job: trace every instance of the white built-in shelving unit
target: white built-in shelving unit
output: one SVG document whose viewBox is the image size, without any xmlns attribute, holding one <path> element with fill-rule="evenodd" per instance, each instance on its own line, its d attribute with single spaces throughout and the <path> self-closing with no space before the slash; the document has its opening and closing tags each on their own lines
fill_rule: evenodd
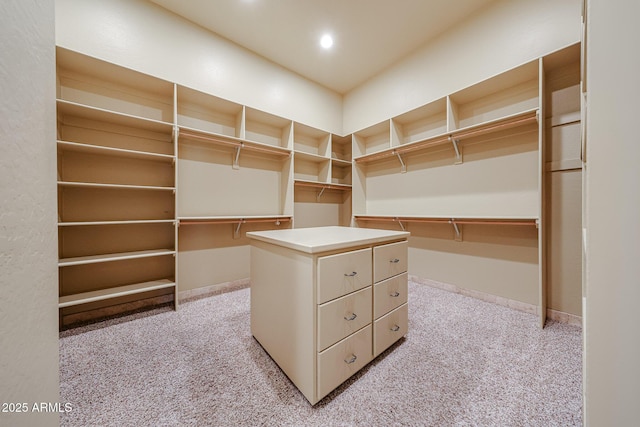
<svg viewBox="0 0 640 427">
<path fill-rule="evenodd" d="M 363 226 L 378 224 L 406 229 L 409 224 L 449 224 L 455 240 L 463 241 L 463 228 L 468 225 L 498 227 L 529 227 L 541 229 L 543 195 L 541 155 L 543 148 L 539 119 L 541 104 L 540 60 L 536 60 L 354 133 L 353 207 L 356 224 Z M 542 325 L 545 317 L 544 262 L 540 262 L 538 272 L 538 305 Z"/>
<path fill-rule="evenodd" d="M 57 96 L 58 136 L 59 278 L 61 317 L 80 313 L 79 306 L 97 307 L 96 303 L 102 302 L 103 306 L 168 295 L 175 300 L 174 258 L 176 253 L 175 234 L 175 154 L 173 132 L 173 84 L 63 49 L 58 49 Z"/>
<path fill-rule="evenodd" d="M 300 124 L 294 123 L 294 185 L 295 197 L 294 204 L 296 223 L 295 228 L 324 225 L 349 225 L 351 221 L 351 136 L 342 136 L 316 130 Z"/>
<path fill-rule="evenodd" d="M 542 326 L 546 320 L 547 288 L 545 224 L 546 218 L 545 172 L 548 156 L 545 147 L 545 61 L 551 63 L 575 60 L 577 47 L 571 46 L 548 56 L 532 61 L 402 114 L 355 132 L 353 136 L 353 212 L 355 224 L 362 226 L 376 226 L 406 229 L 408 225 L 450 227 L 455 240 L 463 241 L 464 226 L 482 227 L 504 236 L 511 232 L 502 230 L 528 228 L 536 230 L 534 240 L 538 248 L 537 309 Z M 511 240 L 520 242 L 532 233 L 515 231 Z"/>
<path fill-rule="evenodd" d="M 407 228 L 410 224 L 449 224 L 456 240 L 463 240 L 462 230 L 466 225 L 535 230 L 539 250 L 537 303 L 542 323 L 545 315 L 545 168 L 550 168 L 545 148 L 545 66 L 575 61 L 576 46 L 530 62 L 350 134 L 339 135 L 178 84 L 160 79 L 58 47 L 58 158 L 60 306 L 69 316 L 81 312 L 80 304 L 92 308 L 169 296 L 177 303 L 178 289 L 187 291 L 248 277 L 249 254 L 245 231 L 323 225 L 357 225 Z"/>
<path fill-rule="evenodd" d="M 171 299 L 177 308 L 179 281 L 183 291 L 248 277 L 248 244 L 244 231 L 293 227 L 294 192 L 343 193 L 350 191 L 350 137 L 338 137 L 335 146 L 330 133 L 244 105 L 62 48 L 57 48 L 59 251 L 61 325 L 84 319 L 83 312 L 100 310 L 109 315 L 112 306 L 127 304 L 133 309 L 145 301 L 151 303 Z"/>
</svg>

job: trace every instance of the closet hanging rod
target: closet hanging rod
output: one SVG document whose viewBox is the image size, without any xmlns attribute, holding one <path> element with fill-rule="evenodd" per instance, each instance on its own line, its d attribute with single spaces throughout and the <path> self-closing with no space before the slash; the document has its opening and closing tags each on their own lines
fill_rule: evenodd
<svg viewBox="0 0 640 427">
<path fill-rule="evenodd" d="M 450 222 L 463 225 L 466 224 L 493 225 L 502 225 L 525 226 L 536 226 L 536 220 L 458 220 L 454 219 Z"/>
<path fill-rule="evenodd" d="M 308 187 L 319 188 L 341 190 L 350 189 L 351 186 L 344 184 L 322 183 L 318 182 L 318 183 L 298 181 L 295 181 L 294 184 L 295 186 Z"/>
<path fill-rule="evenodd" d="M 533 110 L 514 117 L 493 123 L 483 125 L 479 127 L 466 130 L 454 131 L 422 141 L 409 143 L 379 152 L 361 156 L 353 160 L 356 162 L 368 162 L 405 153 L 412 151 L 419 150 L 447 143 L 453 138 L 457 140 L 479 136 L 486 134 L 508 129 L 525 125 L 537 121 L 537 110 Z"/>
<path fill-rule="evenodd" d="M 217 144 L 263 152 L 284 157 L 290 157 L 290 151 L 284 148 L 274 147 L 273 148 L 260 146 L 254 144 L 250 142 L 228 140 L 212 136 L 207 136 L 198 134 L 183 130 L 181 130 L 179 135 L 190 138 L 197 139 Z"/>
<path fill-rule="evenodd" d="M 461 219 L 449 218 L 407 217 L 385 217 L 363 216 L 355 216 L 356 220 L 375 221 L 395 221 L 423 223 L 437 223 L 446 224 L 453 223 L 462 225 L 466 224 L 487 225 L 503 225 L 526 226 L 536 226 L 536 219 L 527 220 L 483 219 Z"/>
<path fill-rule="evenodd" d="M 375 221 L 387 221 L 400 222 L 398 221 L 407 222 L 415 222 L 438 223 L 444 223 L 446 224 L 450 222 L 450 218 L 418 218 L 396 217 L 358 216 L 355 216 L 356 220 Z"/>
<path fill-rule="evenodd" d="M 240 218 L 236 219 L 204 220 L 180 220 L 179 223 L 181 225 L 198 225 L 221 224 L 238 224 L 251 223 L 280 222 L 288 222 L 292 219 L 289 217 L 273 217 L 271 218 Z"/>
</svg>

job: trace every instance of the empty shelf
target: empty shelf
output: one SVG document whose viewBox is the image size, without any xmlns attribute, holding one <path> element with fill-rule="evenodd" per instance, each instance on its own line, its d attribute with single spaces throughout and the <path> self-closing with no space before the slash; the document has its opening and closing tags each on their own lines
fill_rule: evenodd
<svg viewBox="0 0 640 427">
<path fill-rule="evenodd" d="M 155 250 L 151 250 L 117 253 L 97 255 L 77 257 L 65 258 L 59 260 L 59 267 L 63 267 L 70 266 L 88 264 L 117 261 L 134 259 L 150 257 L 170 255 L 175 255 L 175 251 L 168 249 L 159 249 Z"/>
<path fill-rule="evenodd" d="M 173 219 L 161 219 L 157 220 L 125 220 L 103 221 L 85 221 L 63 222 L 59 222 L 58 226 L 62 227 L 73 226 L 90 226 L 113 225 L 122 225 L 145 224 L 154 224 L 167 223 L 167 224 L 177 222 Z"/>
<path fill-rule="evenodd" d="M 175 161 L 175 156 L 172 155 L 141 151 L 103 146 L 57 140 L 57 144 L 59 149 L 66 151 L 104 155 L 146 160 L 165 162 L 171 163 Z"/>
<path fill-rule="evenodd" d="M 81 182 L 59 181 L 58 185 L 62 187 L 92 188 L 109 189 L 137 190 L 150 190 L 171 191 L 175 191 L 175 187 L 152 186 L 138 185 L 113 184 L 99 183 Z"/>
<path fill-rule="evenodd" d="M 167 279 L 158 280 L 122 286 L 106 289 L 65 296 L 59 298 L 59 308 L 67 307 L 124 296 L 128 295 L 156 290 L 175 286 L 175 282 Z"/>
</svg>

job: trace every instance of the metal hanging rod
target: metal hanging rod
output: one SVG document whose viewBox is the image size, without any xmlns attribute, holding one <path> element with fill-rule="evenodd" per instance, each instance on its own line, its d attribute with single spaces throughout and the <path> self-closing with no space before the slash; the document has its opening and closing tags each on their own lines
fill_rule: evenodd
<svg viewBox="0 0 640 427">
<path fill-rule="evenodd" d="M 179 225 L 199 225 L 222 224 L 235 224 L 254 223 L 258 223 L 275 222 L 277 226 L 282 222 L 288 222 L 292 219 L 289 217 L 271 217 L 269 218 L 230 218 L 218 219 L 196 220 L 179 220 Z"/>
<path fill-rule="evenodd" d="M 524 226 L 536 226 L 538 220 L 532 219 L 528 220 L 528 219 L 523 220 L 517 219 L 512 220 L 508 219 L 495 219 L 473 218 L 458 219 L 454 218 L 422 217 L 408 217 L 386 216 L 355 216 L 356 220 L 371 221 L 400 221 L 410 223 L 440 223 L 442 224 L 453 223 L 461 225 L 467 224 L 486 225 L 501 225 Z"/>
</svg>

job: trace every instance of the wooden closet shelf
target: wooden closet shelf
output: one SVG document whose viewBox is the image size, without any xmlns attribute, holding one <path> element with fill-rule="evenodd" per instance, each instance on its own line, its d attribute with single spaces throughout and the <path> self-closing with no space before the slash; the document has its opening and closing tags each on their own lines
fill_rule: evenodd
<svg viewBox="0 0 640 427">
<path fill-rule="evenodd" d="M 536 226 L 538 222 L 536 218 L 465 218 L 431 217 L 420 217 L 408 216 L 404 217 L 398 216 L 363 216 L 357 215 L 353 217 L 359 221 L 386 221 L 414 223 L 431 223 L 454 224 L 462 225 L 467 224 L 492 225 L 532 226 Z"/>
<path fill-rule="evenodd" d="M 161 279 L 152 281 L 128 285 L 94 291 L 59 297 L 59 308 L 67 307 L 119 297 L 139 293 L 161 289 L 175 287 L 175 282 L 168 279 Z"/>
<path fill-rule="evenodd" d="M 218 145 L 223 145 L 241 149 L 269 154 L 284 158 L 287 158 L 291 156 L 291 151 L 288 149 L 256 142 L 244 140 L 237 138 L 224 135 L 211 134 L 186 128 L 180 128 L 179 137 L 183 137 L 193 139 Z"/>
<path fill-rule="evenodd" d="M 334 157 L 332 157 L 331 160 L 334 165 L 343 167 L 347 167 L 351 166 L 351 162 L 350 160 L 346 160 Z"/>
<path fill-rule="evenodd" d="M 175 191 L 175 187 L 151 186 L 142 185 L 114 184 L 99 183 L 83 182 L 59 181 L 58 184 L 61 187 L 93 188 L 108 189 L 138 190 L 170 191 Z"/>
<path fill-rule="evenodd" d="M 61 222 L 58 223 L 58 227 L 88 226 L 118 225 L 124 225 L 147 224 L 173 224 L 177 221 L 173 219 L 152 219 L 148 220 L 123 220 L 101 221 L 83 221 Z"/>
<path fill-rule="evenodd" d="M 294 153 L 295 158 L 300 160 L 304 160 L 312 162 L 319 163 L 331 160 L 329 157 L 322 156 L 317 154 L 300 151 L 295 150 Z"/>
<path fill-rule="evenodd" d="M 173 127 L 172 123 L 161 121 L 100 108 L 61 99 L 57 99 L 57 112 L 64 119 L 65 116 L 72 116 L 90 120 L 103 122 L 152 131 L 171 134 Z"/>
<path fill-rule="evenodd" d="M 59 259 L 58 267 L 65 267 L 78 265 L 99 263 L 143 258 L 170 255 L 175 255 L 175 250 L 167 249 L 158 249 L 154 250 L 150 250 L 116 253 L 96 255 L 66 258 Z"/>
<path fill-rule="evenodd" d="M 538 119 L 538 109 L 536 108 L 484 123 L 479 124 L 456 130 L 450 133 L 451 138 L 460 140 L 468 138 L 480 136 L 485 134 L 497 132 L 529 124 L 536 123 Z"/>
<path fill-rule="evenodd" d="M 534 123 L 538 120 L 538 109 L 532 109 L 526 111 L 484 123 L 452 131 L 426 139 L 409 143 L 358 157 L 353 160 L 358 163 L 366 163 L 394 156 L 398 156 L 413 151 L 425 149 L 430 147 L 462 141 L 464 139 L 480 136 Z"/>
<path fill-rule="evenodd" d="M 92 154 L 105 155 L 135 159 L 150 160 L 171 163 L 175 162 L 175 156 L 172 155 L 140 151 L 103 146 L 80 143 L 58 140 L 57 143 L 59 149 L 66 151 Z"/>
</svg>

